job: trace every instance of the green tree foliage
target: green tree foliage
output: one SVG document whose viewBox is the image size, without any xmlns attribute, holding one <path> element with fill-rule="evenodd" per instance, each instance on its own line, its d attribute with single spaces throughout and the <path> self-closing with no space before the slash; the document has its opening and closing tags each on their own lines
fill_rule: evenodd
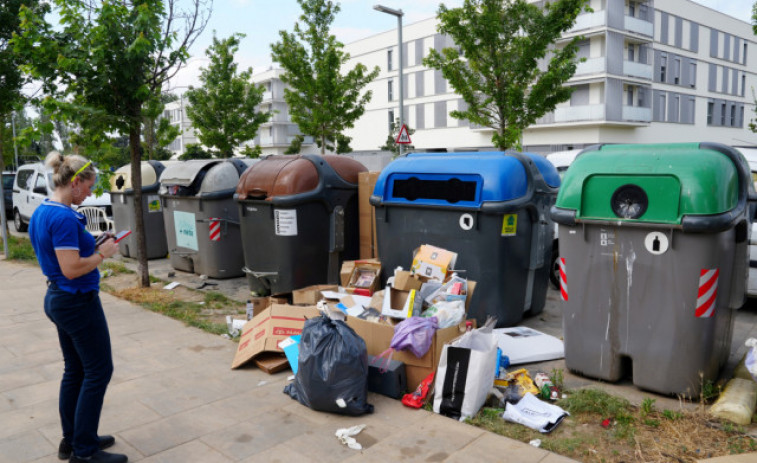
<svg viewBox="0 0 757 463">
<path fill-rule="evenodd" d="M 209 12 L 204 0 L 141 0 L 137 2 L 102 0 L 49 0 L 57 16 L 57 26 L 53 27 L 41 13 L 25 7 L 21 7 L 21 32 L 13 38 L 14 49 L 24 64 L 23 69 L 32 77 L 43 82 L 44 96 L 41 100 L 44 109 L 75 124 L 79 129 L 79 141 L 86 141 L 85 149 L 94 150 L 110 142 L 106 134 L 128 134 L 132 180 L 137 185 L 141 184 L 141 132 L 147 104 L 159 96 L 164 85 L 188 58 L 188 49 L 206 25 Z M 149 286 L 141 194 L 141 189 L 135 189 L 134 213 L 139 282 L 142 287 Z"/>
<path fill-rule="evenodd" d="M 340 135 L 345 129 L 353 127 L 355 122 L 364 112 L 364 107 L 371 97 L 371 91 L 362 92 L 363 87 L 378 75 L 378 66 L 369 72 L 366 66 L 360 63 L 343 75 L 342 69 L 351 56 L 343 50 L 343 46 L 330 32 L 330 26 L 341 7 L 329 0 L 298 0 L 303 12 L 294 28 L 294 32 L 280 31 L 280 41 L 272 45 L 272 58 L 282 66 L 285 72 L 280 79 L 290 87 L 284 90 L 284 98 L 288 105 L 291 119 L 298 125 L 302 134 L 313 136 L 323 155 L 328 150 L 349 151 L 349 139 Z"/>
<path fill-rule="evenodd" d="M 524 0 L 465 0 L 462 7 L 448 9 L 442 4 L 438 9 L 439 32 L 453 38 L 457 48 L 445 48 L 440 52 L 432 49 L 424 60 L 425 65 L 441 71 L 444 77 L 465 102 L 468 108 L 450 112 L 454 118 L 466 119 L 474 124 L 493 128 L 492 143 L 501 150 L 513 147 L 519 148 L 523 130 L 564 101 L 570 99 L 571 89 L 562 85 L 575 74 L 577 43 L 582 37 L 576 37 L 557 47 L 554 43 L 574 25 L 577 15 L 588 9 L 587 0 L 557 0 L 546 3 L 544 10 Z M 539 61 L 545 61 L 545 68 L 540 69 Z"/>
<path fill-rule="evenodd" d="M 168 93 L 162 93 L 157 97 L 152 99 L 145 105 L 143 126 L 142 130 L 144 151 L 147 156 L 148 160 L 165 160 L 171 157 L 171 153 L 166 148 L 170 143 L 180 135 L 181 129 L 177 126 L 172 124 L 167 118 L 161 117 L 165 109 L 166 104 L 177 100 L 178 96 Z"/>
<path fill-rule="evenodd" d="M 289 147 L 285 150 L 284 154 L 300 154 L 304 140 L 304 136 L 300 134 L 295 136 L 294 137 Z"/>
<path fill-rule="evenodd" d="M 399 155 L 400 149 L 400 145 L 395 142 L 399 134 L 399 131 L 401 127 L 399 123 L 399 118 L 396 118 L 394 122 L 391 124 L 390 131 L 389 135 L 388 135 L 384 145 L 380 146 L 379 149 L 393 152 L 395 157 Z M 404 149 L 406 152 L 414 149 L 414 145 L 405 145 Z M 406 125 L 409 136 L 415 133 L 415 130 Z"/>
<path fill-rule="evenodd" d="M 197 144 L 190 144 L 185 147 L 184 153 L 179 156 L 179 160 L 183 161 L 197 159 L 213 159 L 213 154 L 203 149 L 201 145 Z"/>
<path fill-rule="evenodd" d="M 240 40 L 245 34 L 234 34 L 227 39 L 219 40 L 214 36 L 212 45 L 205 51 L 210 61 L 209 67 L 201 69 L 200 80 L 203 85 L 199 88 L 191 87 L 186 93 L 189 103 L 187 114 L 197 132 L 198 139 L 206 146 L 216 148 L 221 157 L 227 158 L 233 156 L 236 147 L 254 138 L 260 125 L 268 121 L 271 116 L 271 112 L 260 112 L 255 109 L 262 101 L 264 88 L 250 82 L 252 67 L 239 74 L 233 55 L 238 51 Z"/>
<path fill-rule="evenodd" d="M 23 85 L 27 80 L 20 70 L 20 66 L 23 62 L 22 58 L 14 52 L 13 47 L 10 41 L 13 35 L 20 32 L 20 20 L 19 15 L 22 5 L 26 10 L 42 13 L 46 7 L 37 0 L 3 0 L 0 4 L 0 130 L 0 171 L 5 170 L 5 161 L 13 154 L 12 133 L 9 137 L 5 130 L 10 128 L 11 122 L 11 116 L 14 110 L 19 109 L 25 99 L 21 92 Z"/>
</svg>

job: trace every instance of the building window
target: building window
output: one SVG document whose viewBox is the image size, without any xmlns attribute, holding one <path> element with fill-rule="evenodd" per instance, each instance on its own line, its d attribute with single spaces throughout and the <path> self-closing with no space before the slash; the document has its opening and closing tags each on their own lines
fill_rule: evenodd
<svg viewBox="0 0 757 463">
<path fill-rule="evenodd" d="M 666 120 L 666 94 L 662 93 L 664 94 L 660 94 L 659 102 L 658 117 L 660 121 L 665 122 Z"/>
<path fill-rule="evenodd" d="M 394 126 L 395 122 L 394 110 L 389 110 L 388 113 L 388 131 L 391 135 L 393 128 L 393 124 Z"/>
<path fill-rule="evenodd" d="M 721 126 L 725 126 L 726 118 L 726 104 L 724 103 L 722 103 L 721 110 L 721 119 L 720 124 Z"/>
<path fill-rule="evenodd" d="M 627 106 L 633 106 L 633 102 L 634 92 L 633 87 L 629 86 L 627 88 Z"/>
<path fill-rule="evenodd" d="M 741 90 L 740 95 L 743 97 L 745 94 L 745 74 L 742 74 L 741 79 Z"/>
<path fill-rule="evenodd" d="M 628 61 L 634 62 L 635 60 L 635 48 L 633 44 L 629 43 L 628 46 Z"/>
<path fill-rule="evenodd" d="M 667 60 L 667 56 L 662 54 L 661 58 L 660 75 L 660 81 L 664 83 L 666 82 L 666 74 Z"/>
<path fill-rule="evenodd" d="M 387 68 L 388 72 L 393 70 L 393 50 L 388 48 L 387 53 Z"/>
<path fill-rule="evenodd" d="M 630 1 L 628 5 L 628 15 L 631 17 L 635 17 L 636 2 Z"/>
<path fill-rule="evenodd" d="M 747 63 L 747 43 L 744 43 L 743 46 L 743 62 L 742 64 L 746 65 Z"/>
<path fill-rule="evenodd" d="M 691 62 L 693 63 L 690 63 L 690 75 L 689 79 L 690 85 L 691 88 L 695 88 L 696 84 L 696 74 L 697 68 L 696 63 Z"/>
<path fill-rule="evenodd" d="M 712 125 L 713 121 L 714 102 L 708 102 L 707 111 L 707 125 Z"/>
<path fill-rule="evenodd" d="M 735 122 L 736 112 L 736 106 L 734 105 L 731 106 L 730 117 L 730 126 L 733 127 L 737 124 Z"/>
<path fill-rule="evenodd" d="M 388 97 L 388 101 L 392 101 L 394 100 L 393 95 L 393 80 L 388 80 L 387 85 Z"/>
<path fill-rule="evenodd" d="M 674 67 L 673 72 L 674 80 L 674 84 L 679 84 L 680 80 L 680 76 L 681 62 L 680 58 L 675 58 L 674 61 Z"/>
</svg>

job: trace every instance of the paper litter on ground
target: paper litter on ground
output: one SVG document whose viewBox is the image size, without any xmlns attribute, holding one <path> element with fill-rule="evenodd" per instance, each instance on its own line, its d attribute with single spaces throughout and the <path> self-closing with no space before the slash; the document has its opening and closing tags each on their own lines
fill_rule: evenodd
<svg viewBox="0 0 757 463">
<path fill-rule="evenodd" d="M 347 428 L 341 428 L 336 431 L 335 435 L 339 439 L 341 443 L 347 445 L 350 449 L 357 450 L 362 450 L 362 445 L 353 437 L 361 432 L 366 426 L 365 424 L 361 424 Z"/>
<path fill-rule="evenodd" d="M 507 402 L 505 411 L 502 416 L 505 420 L 520 424 L 543 433 L 548 433 L 555 429 L 564 418 L 569 415 L 566 411 L 555 405 L 549 404 L 540 400 L 530 393 L 526 393 L 515 405 Z"/>
</svg>

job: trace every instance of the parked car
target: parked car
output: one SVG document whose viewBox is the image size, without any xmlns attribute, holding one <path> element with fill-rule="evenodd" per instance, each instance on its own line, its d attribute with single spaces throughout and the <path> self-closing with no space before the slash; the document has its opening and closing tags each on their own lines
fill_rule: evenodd
<svg viewBox="0 0 757 463">
<path fill-rule="evenodd" d="M 26 231 L 32 214 L 45 198 L 50 198 L 54 190 L 52 178 L 53 171 L 42 163 L 23 164 L 17 171 L 12 191 L 13 217 L 15 229 L 20 232 Z M 105 192 L 99 197 L 92 195 L 85 199 L 81 206 L 94 206 L 104 209 L 107 217 L 112 218 L 112 207 L 109 193 Z"/>
<path fill-rule="evenodd" d="M 561 180 L 563 179 L 565 173 L 570 165 L 575 159 L 582 149 L 571 150 L 556 152 L 548 154 L 546 158 L 554 165 L 557 170 Z M 558 257 L 559 257 L 558 234 L 558 225 L 554 224 L 554 235 L 552 251 L 550 278 L 550 282 L 555 289 L 559 289 L 560 279 Z"/>
<path fill-rule="evenodd" d="M 3 191 L 4 197 L 4 204 L 6 215 L 6 220 L 10 220 L 13 212 L 12 191 L 15 177 L 15 173 L 11 172 L 2 172 Z"/>
</svg>

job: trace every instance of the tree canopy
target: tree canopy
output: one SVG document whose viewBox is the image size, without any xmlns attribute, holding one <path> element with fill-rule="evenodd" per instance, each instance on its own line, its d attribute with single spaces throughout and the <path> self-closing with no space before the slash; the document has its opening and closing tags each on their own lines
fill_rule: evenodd
<svg viewBox="0 0 757 463">
<path fill-rule="evenodd" d="M 358 63 L 343 75 L 342 69 L 351 56 L 343 50 L 343 45 L 330 32 L 330 27 L 340 9 L 339 5 L 329 0 L 298 0 L 303 12 L 293 32 L 279 31 L 281 41 L 272 44 L 272 58 L 286 71 L 280 79 L 290 87 L 284 90 L 284 98 L 288 105 L 291 119 L 297 124 L 303 135 L 313 136 L 323 155 L 327 150 L 349 151 L 349 138 L 342 135 L 343 130 L 354 126 L 354 122 L 364 113 L 364 107 L 371 97 L 371 91 L 363 92 L 363 88 L 379 74 L 378 66 L 369 72 L 365 65 Z"/>
<path fill-rule="evenodd" d="M 588 9 L 586 0 L 557 0 L 549 2 L 542 8 L 523 0 L 465 0 L 462 7 L 449 9 L 442 4 L 438 9 L 439 33 L 448 35 L 455 42 L 455 47 L 446 48 L 439 52 L 432 49 L 424 61 L 425 65 L 441 71 L 444 77 L 465 102 L 467 107 L 450 112 L 451 116 L 493 129 L 492 143 L 500 149 L 520 148 L 523 130 L 564 101 L 569 100 L 572 90 L 563 84 L 575 74 L 577 43 L 582 37 L 576 37 L 558 46 L 554 44 L 574 25 L 577 15 Z"/>
<path fill-rule="evenodd" d="M 219 41 L 214 35 L 212 45 L 205 51 L 210 61 L 209 67 L 201 69 L 200 80 L 203 85 L 199 88 L 191 87 L 186 93 L 189 103 L 187 114 L 197 132 L 197 136 L 201 143 L 210 148 L 217 148 L 219 156 L 227 158 L 233 156 L 235 149 L 245 142 L 251 140 L 256 136 L 259 126 L 271 118 L 271 112 L 260 112 L 255 109 L 263 100 L 264 87 L 251 83 L 252 67 L 239 74 L 234 58 L 244 34 L 234 34 L 227 38 Z"/>
<path fill-rule="evenodd" d="M 128 134 L 132 180 L 137 185 L 141 184 L 141 131 L 144 118 L 151 115 L 144 110 L 154 100 L 160 98 L 163 86 L 179 69 L 188 57 L 188 49 L 205 27 L 210 10 L 206 0 L 140 0 L 136 2 L 100 0 L 49 0 L 57 15 L 58 26 L 54 27 L 46 20 L 45 14 L 26 7 L 21 7 L 21 33 L 13 37 L 14 50 L 24 62 L 23 69 L 32 77 L 43 82 L 44 95 L 41 101 L 44 109 L 57 117 L 73 121 L 80 129 L 78 136 L 94 149 L 107 141 L 111 133 Z M 135 216 L 139 281 L 141 286 L 149 286 L 141 195 L 141 189 L 135 189 Z"/>
</svg>

